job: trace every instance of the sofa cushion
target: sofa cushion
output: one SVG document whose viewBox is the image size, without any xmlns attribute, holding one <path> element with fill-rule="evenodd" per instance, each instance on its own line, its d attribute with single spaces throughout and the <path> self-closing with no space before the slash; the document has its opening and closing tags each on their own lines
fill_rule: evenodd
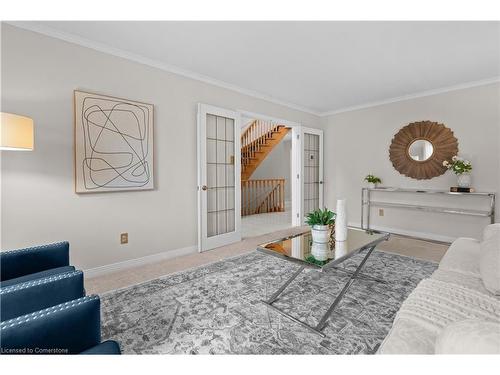
<svg viewBox="0 0 500 375">
<path fill-rule="evenodd" d="M 475 290 L 449 283 L 440 281 L 432 278 L 422 280 L 403 303 L 400 308 L 395 319 L 403 318 L 414 321 L 438 333 L 448 325 L 453 322 L 460 321 L 466 319 L 477 319 L 487 321 L 495 321 L 500 322 L 500 304 L 497 298 L 490 294 L 486 295 Z"/>
<path fill-rule="evenodd" d="M 0 252 L 0 280 L 4 281 L 47 270 L 60 267 L 69 266 L 69 242 L 60 242 L 58 243 L 49 244 L 21 249 L 5 251 Z"/>
<path fill-rule="evenodd" d="M 38 279 L 63 273 L 74 271 L 76 269 L 72 266 L 63 266 L 65 267 L 60 267 L 47 270 L 35 273 L 30 274 L 23 276 L 3 281 L 0 282 L 0 287 L 5 287 Z"/>
<path fill-rule="evenodd" d="M 500 231 L 482 242 L 480 246 L 480 274 L 484 285 L 487 290 L 496 295 L 500 295 Z"/>
<path fill-rule="evenodd" d="M 96 355 L 117 354 L 121 354 L 121 351 L 119 346 L 117 342 L 112 340 L 108 340 L 101 343 L 96 346 L 95 346 L 80 353 L 80 354 L 89 355 Z"/>
<path fill-rule="evenodd" d="M 445 271 L 438 269 L 431 275 L 430 278 L 459 286 L 476 291 L 491 297 L 494 297 L 500 301 L 500 296 L 495 297 L 486 289 L 483 282 L 481 278 L 473 275 L 465 275 L 462 273 L 451 271 Z"/>
<path fill-rule="evenodd" d="M 486 240 L 487 240 L 493 236 L 494 235 L 500 233 L 500 223 L 495 223 L 493 224 L 487 225 L 483 231 L 483 241 Z"/>
<path fill-rule="evenodd" d="M 84 296 L 84 280 L 82 271 L 73 271 L 75 272 L 64 273 L 14 285 L 0 288 L 0 321 L 7 320 L 76 299 L 80 298 Z"/>
<path fill-rule="evenodd" d="M 397 319 L 394 323 L 390 331 L 379 348 L 376 354 L 433 354 L 435 346 L 436 334 L 433 330 L 428 329 L 419 323 L 406 319 Z"/>
<path fill-rule="evenodd" d="M 477 240 L 469 238 L 459 238 L 454 241 L 442 259 L 439 265 L 439 269 L 447 271 L 452 271 L 475 276 L 480 277 L 479 264 L 480 242 Z"/>
<path fill-rule="evenodd" d="M 496 322 L 489 322 L 478 320 L 464 320 L 448 325 L 437 337 L 435 347 L 435 354 L 500 354 L 500 323 Z"/>
<path fill-rule="evenodd" d="M 33 354 L 76 354 L 100 344 L 101 340 L 100 311 L 100 301 L 98 296 L 84 297 L 6 321 L 0 322 L 0 350 L 4 353 L 22 353 L 29 349 L 33 349 Z"/>
<path fill-rule="evenodd" d="M 467 319 L 474 319 L 484 321 L 491 321 L 500 324 L 500 305 L 499 300 L 490 294 L 485 294 L 472 289 L 455 284 L 442 281 L 432 278 L 422 280 L 403 303 L 398 311 L 391 330 L 379 349 L 379 353 L 384 354 L 394 353 L 409 354 L 425 354 L 434 353 L 435 340 L 445 327 L 453 323 Z"/>
</svg>

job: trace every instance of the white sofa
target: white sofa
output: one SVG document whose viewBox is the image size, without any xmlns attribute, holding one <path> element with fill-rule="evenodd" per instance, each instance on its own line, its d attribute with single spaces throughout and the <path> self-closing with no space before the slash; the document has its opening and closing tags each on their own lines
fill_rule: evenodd
<svg viewBox="0 0 500 375">
<path fill-rule="evenodd" d="M 500 353 L 500 298 L 498 286 L 500 278 L 500 224 L 493 224 L 485 228 L 483 242 L 468 238 L 460 238 L 453 242 L 440 263 L 438 268 L 430 278 L 421 281 L 405 301 L 398 312 L 389 333 L 378 350 L 378 354 L 423 354 L 446 353 Z M 481 259 L 481 253 L 485 254 L 488 247 L 489 259 Z M 491 287 L 492 277 L 495 287 Z M 491 250 L 495 250 L 493 259 Z"/>
</svg>

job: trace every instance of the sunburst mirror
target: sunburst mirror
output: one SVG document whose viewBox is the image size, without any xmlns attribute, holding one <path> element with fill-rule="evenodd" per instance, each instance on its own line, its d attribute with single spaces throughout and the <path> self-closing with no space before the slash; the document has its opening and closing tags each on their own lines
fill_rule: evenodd
<svg viewBox="0 0 500 375">
<path fill-rule="evenodd" d="M 425 179 L 429 179 L 441 175 L 447 170 L 443 165 L 443 160 L 449 160 L 454 156 L 458 154 L 458 141 L 455 137 L 452 131 L 443 124 L 429 121 L 412 122 L 403 128 L 393 137 L 389 152 L 390 159 L 395 169 L 400 173 L 411 178 L 420 180 Z"/>
</svg>

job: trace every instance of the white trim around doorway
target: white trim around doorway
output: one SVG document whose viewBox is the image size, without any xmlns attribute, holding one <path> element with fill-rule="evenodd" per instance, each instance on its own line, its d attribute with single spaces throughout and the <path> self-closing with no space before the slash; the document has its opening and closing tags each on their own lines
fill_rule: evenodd
<svg viewBox="0 0 500 375">
<path fill-rule="evenodd" d="M 241 117 L 253 118 L 258 119 L 276 122 L 284 125 L 292 129 L 292 145 L 291 152 L 292 156 L 290 181 L 291 185 L 292 220 L 291 226 L 297 226 L 302 225 L 302 217 L 301 212 L 302 208 L 301 199 L 301 184 L 302 168 L 301 161 L 302 157 L 301 136 L 300 136 L 303 126 L 299 123 L 283 119 L 249 111 L 237 109 L 236 111 L 239 112 Z"/>
</svg>

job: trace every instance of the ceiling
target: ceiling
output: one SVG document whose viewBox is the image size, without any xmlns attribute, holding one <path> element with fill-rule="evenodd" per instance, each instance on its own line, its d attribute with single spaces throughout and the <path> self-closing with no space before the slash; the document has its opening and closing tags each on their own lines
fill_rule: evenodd
<svg viewBox="0 0 500 375">
<path fill-rule="evenodd" d="M 178 73 L 290 105 L 317 114 L 324 114 L 368 105 L 425 92 L 450 88 L 457 86 L 498 79 L 500 75 L 500 22 L 343 22 L 232 22 L 106 21 L 24 22 L 16 25 L 45 33 L 147 63 Z"/>
</svg>

